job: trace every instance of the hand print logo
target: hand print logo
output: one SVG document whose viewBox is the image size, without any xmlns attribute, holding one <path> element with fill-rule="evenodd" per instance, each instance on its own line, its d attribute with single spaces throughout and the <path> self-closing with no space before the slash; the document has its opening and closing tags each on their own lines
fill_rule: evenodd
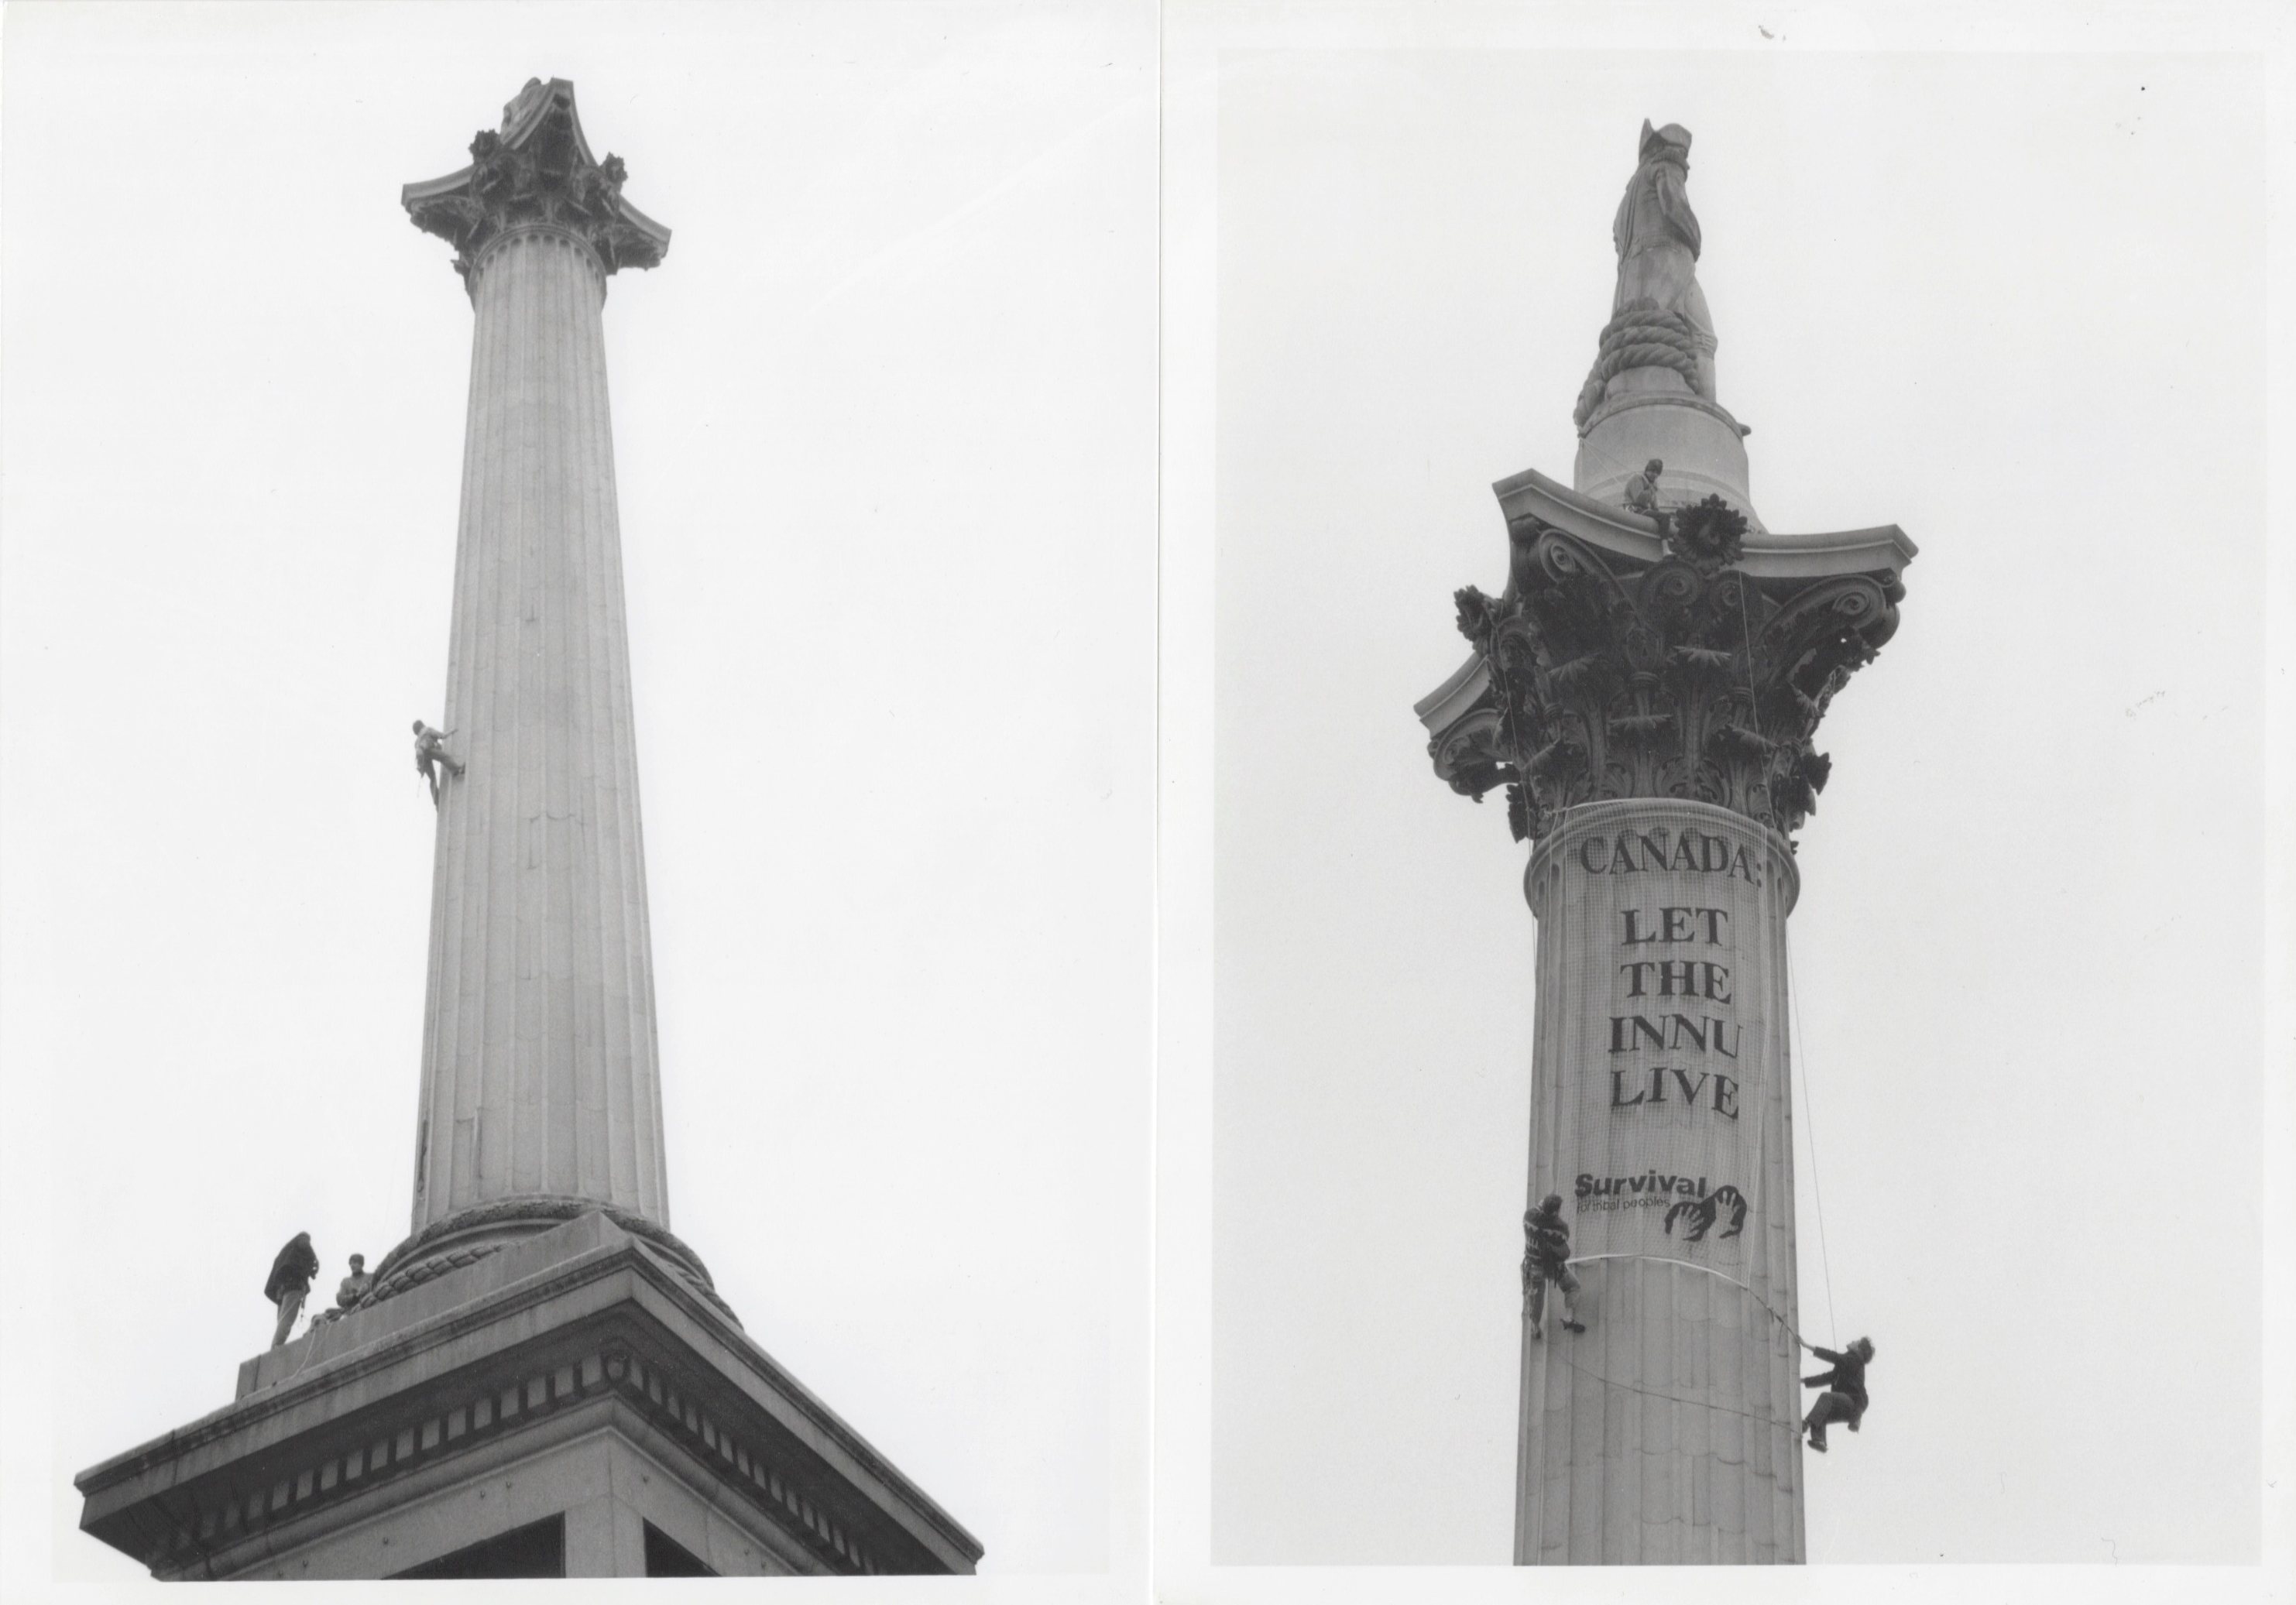
<svg viewBox="0 0 2296 1605">
<path fill-rule="evenodd" d="M 1729 1210 L 1728 1226 L 1717 1234 L 1718 1240 L 1735 1236 L 1742 1231 L 1749 1208 L 1748 1201 L 1736 1187 L 1726 1184 L 1702 1198 L 1677 1202 L 1668 1210 L 1663 1224 L 1668 1235 L 1672 1235 L 1677 1220 L 1685 1221 L 1684 1240 L 1692 1242 L 1701 1241 L 1716 1224 L 1722 1209 Z"/>
</svg>

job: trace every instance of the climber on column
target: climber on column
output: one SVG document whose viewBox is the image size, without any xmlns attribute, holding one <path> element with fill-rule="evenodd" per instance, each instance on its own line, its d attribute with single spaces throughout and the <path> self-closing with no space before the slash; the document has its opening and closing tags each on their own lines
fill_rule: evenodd
<svg viewBox="0 0 2296 1605">
<path fill-rule="evenodd" d="M 428 782 L 435 808 L 440 800 L 440 782 L 438 770 L 442 766 L 451 776 L 459 779 L 464 773 L 464 766 L 447 753 L 445 744 L 446 736 L 454 733 L 436 731 L 419 718 L 413 723 L 417 772 Z"/>
<path fill-rule="evenodd" d="M 1575 1296 L 1581 1285 L 1569 1267 L 1570 1239 L 1568 1224 L 1560 1217 L 1562 1200 L 1560 1194 L 1549 1194 L 1540 1204 L 1526 1213 L 1523 1222 L 1526 1242 L 1521 1271 L 1524 1296 L 1524 1314 L 1535 1339 L 1542 1339 L 1546 1284 L 1551 1282 L 1562 1292 L 1564 1329 L 1577 1334 L 1587 1330 L 1576 1318 Z"/>
<path fill-rule="evenodd" d="M 1833 1368 L 1829 1372 L 1804 1379 L 1804 1386 L 1824 1388 L 1805 1421 L 1811 1450 L 1826 1453 L 1826 1428 L 1839 1421 L 1856 1433 L 1869 1403 L 1864 1375 L 1875 1350 L 1869 1339 L 1861 1337 L 1841 1353 L 1808 1344 L 1811 1352 Z"/>
<path fill-rule="evenodd" d="M 1670 533 L 1669 514 L 1660 504 L 1657 498 L 1658 484 L 1664 467 L 1662 460 L 1652 457 L 1638 473 L 1629 479 L 1623 488 L 1623 502 L 1628 510 L 1652 520 L 1662 538 Z"/>
<path fill-rule="evenodd" d="M 266 1282 L 264 1296 L 278 1308 L 272 1348 L 283 1347 L 308 1294 L 311 1279 L 317 1274 L 320 1264 L 308 1232 L 299 1232 L 278 1252 Z"/>
</svg>

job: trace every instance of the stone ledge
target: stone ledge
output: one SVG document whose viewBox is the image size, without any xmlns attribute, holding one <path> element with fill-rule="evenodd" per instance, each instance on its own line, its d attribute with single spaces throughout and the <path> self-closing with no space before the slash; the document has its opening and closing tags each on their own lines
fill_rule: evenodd
<svg viewBox="0 0 2296 1605">
<path fill-rule="evenodd" d="M 1831 767 L 1811 740 L 1832 697 L 1891 636 L 1914 545 L 1894 527 L 1784 537 L 1751 530 L 1728 561 L 1674 552 L 1649 520 L 1570 490 L 1532 470 L 1494 486 L 1508 526 L 1508 584 L 1497 598 L 1470 585 L 1456 593 L 1460 627 L 1473 647 L 1468 660 L 1417 706 L 1438 778 L 1473 799 L 1504 788 L 1515 837 L 1537 839 L 1562 812 L 1586 803 L 1623 797 L 1680 797 L 1718 803 L 1790 835 L 1814 809 Z"/>
<path fill-rule="evenodd" d="M 592 1215 L 420 1289 L 465 1297 L 427 1314 L 392 1299 L 351 1332 L 358 1345 L 329 1356 L 307 1354 L 225 1409 L 80 1474 L 84 1529 L 160 1570 L 199 1565 L 209 1544 L 240 1542 L 245 1526 L 274 1527 L 324 1503 L 348 1483 L 440 1457 L 503 1418 L 503 1389 L 519 1389 L 514 1414 L 587 1396 L 599 1387 L 635 1387 L 777 1510 L 793 1489 L 800 1529 L 825 1546 L 832 1570 L 972 1571 L 981 1545 L 821 1402 L 694 1293 L 665 1260 L 603 1217 Z M 283 1530 L 263 1554 L 295 1539 Z"/>
<path fill-rule="evenodd" d="M 1766 530 L 1750 532 L 1744 539 L 1744 556 L 1738 566 L 1755 581 L 1820 578 L 1858 574 L 1900 574 L 1917 554 L 1918 547 L 1894 524 L 1846 531 L 1785 535 Z M 1496 482 L 1491 487 L 1510 526 L 1528 519 L 1547 524 L 1609 553 L 1646 564 L 1655 564 L 1664 556 L 1664 546 L 1649 519 L 1582 494 L 1533 469 Z"/>
</svg>

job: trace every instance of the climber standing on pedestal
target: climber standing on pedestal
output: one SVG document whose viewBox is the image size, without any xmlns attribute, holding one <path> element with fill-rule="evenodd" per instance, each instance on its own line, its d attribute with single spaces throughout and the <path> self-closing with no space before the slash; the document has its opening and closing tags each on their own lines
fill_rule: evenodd
<svg viewBox="0 0 2296 1605">
<path fill-rule="evenodd" d="M 320 1264 L 308 1232 L 299 1232 L 278 1252 L 266 1282 L 264 1296 L 276 1306 L 277 1314 L 271 1347 L 283 1347 L 308 1296 L 312 1278 L 317 1274 Z"/>
</svg>

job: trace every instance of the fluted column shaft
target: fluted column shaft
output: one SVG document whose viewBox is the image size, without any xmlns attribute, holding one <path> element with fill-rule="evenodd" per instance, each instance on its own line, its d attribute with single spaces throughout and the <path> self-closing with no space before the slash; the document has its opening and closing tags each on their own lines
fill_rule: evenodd
<svg viewBox="0 0 2296 1605">
<path fill-rule="evenodd" d="M 541 224 L 512 228 L 490 240 L 468 268 L 475 321 L 445 724 L 465 774 L 446 784 L 438 821 L 414 1223 L 415 1231 L 475 1206 L 537 1194 L 598 1200 L 668 1225 L 652 965 L 602 314 L 605 271 L 591 246 L 571 231 Z"/>
<path fill-rule="evenodd" d="M 1515 1552 L 1517 1564 L 1798 1562 L 1803 1559 L 1795 1265 L 1784 924 L 1799 884 L 1784 839 L 1728 808 L 1682 799 L 1638 798 L 1587 804 L 1564 812 L 1533 855 L 1525 885 L 1538 921 L 1529 1200 L 1560 1192 L 1572 1235 L 1583 1335 L 1566 1332 L 1552 1290 L 1543 1339 L 1523 1332 Z"/>
</svg>

